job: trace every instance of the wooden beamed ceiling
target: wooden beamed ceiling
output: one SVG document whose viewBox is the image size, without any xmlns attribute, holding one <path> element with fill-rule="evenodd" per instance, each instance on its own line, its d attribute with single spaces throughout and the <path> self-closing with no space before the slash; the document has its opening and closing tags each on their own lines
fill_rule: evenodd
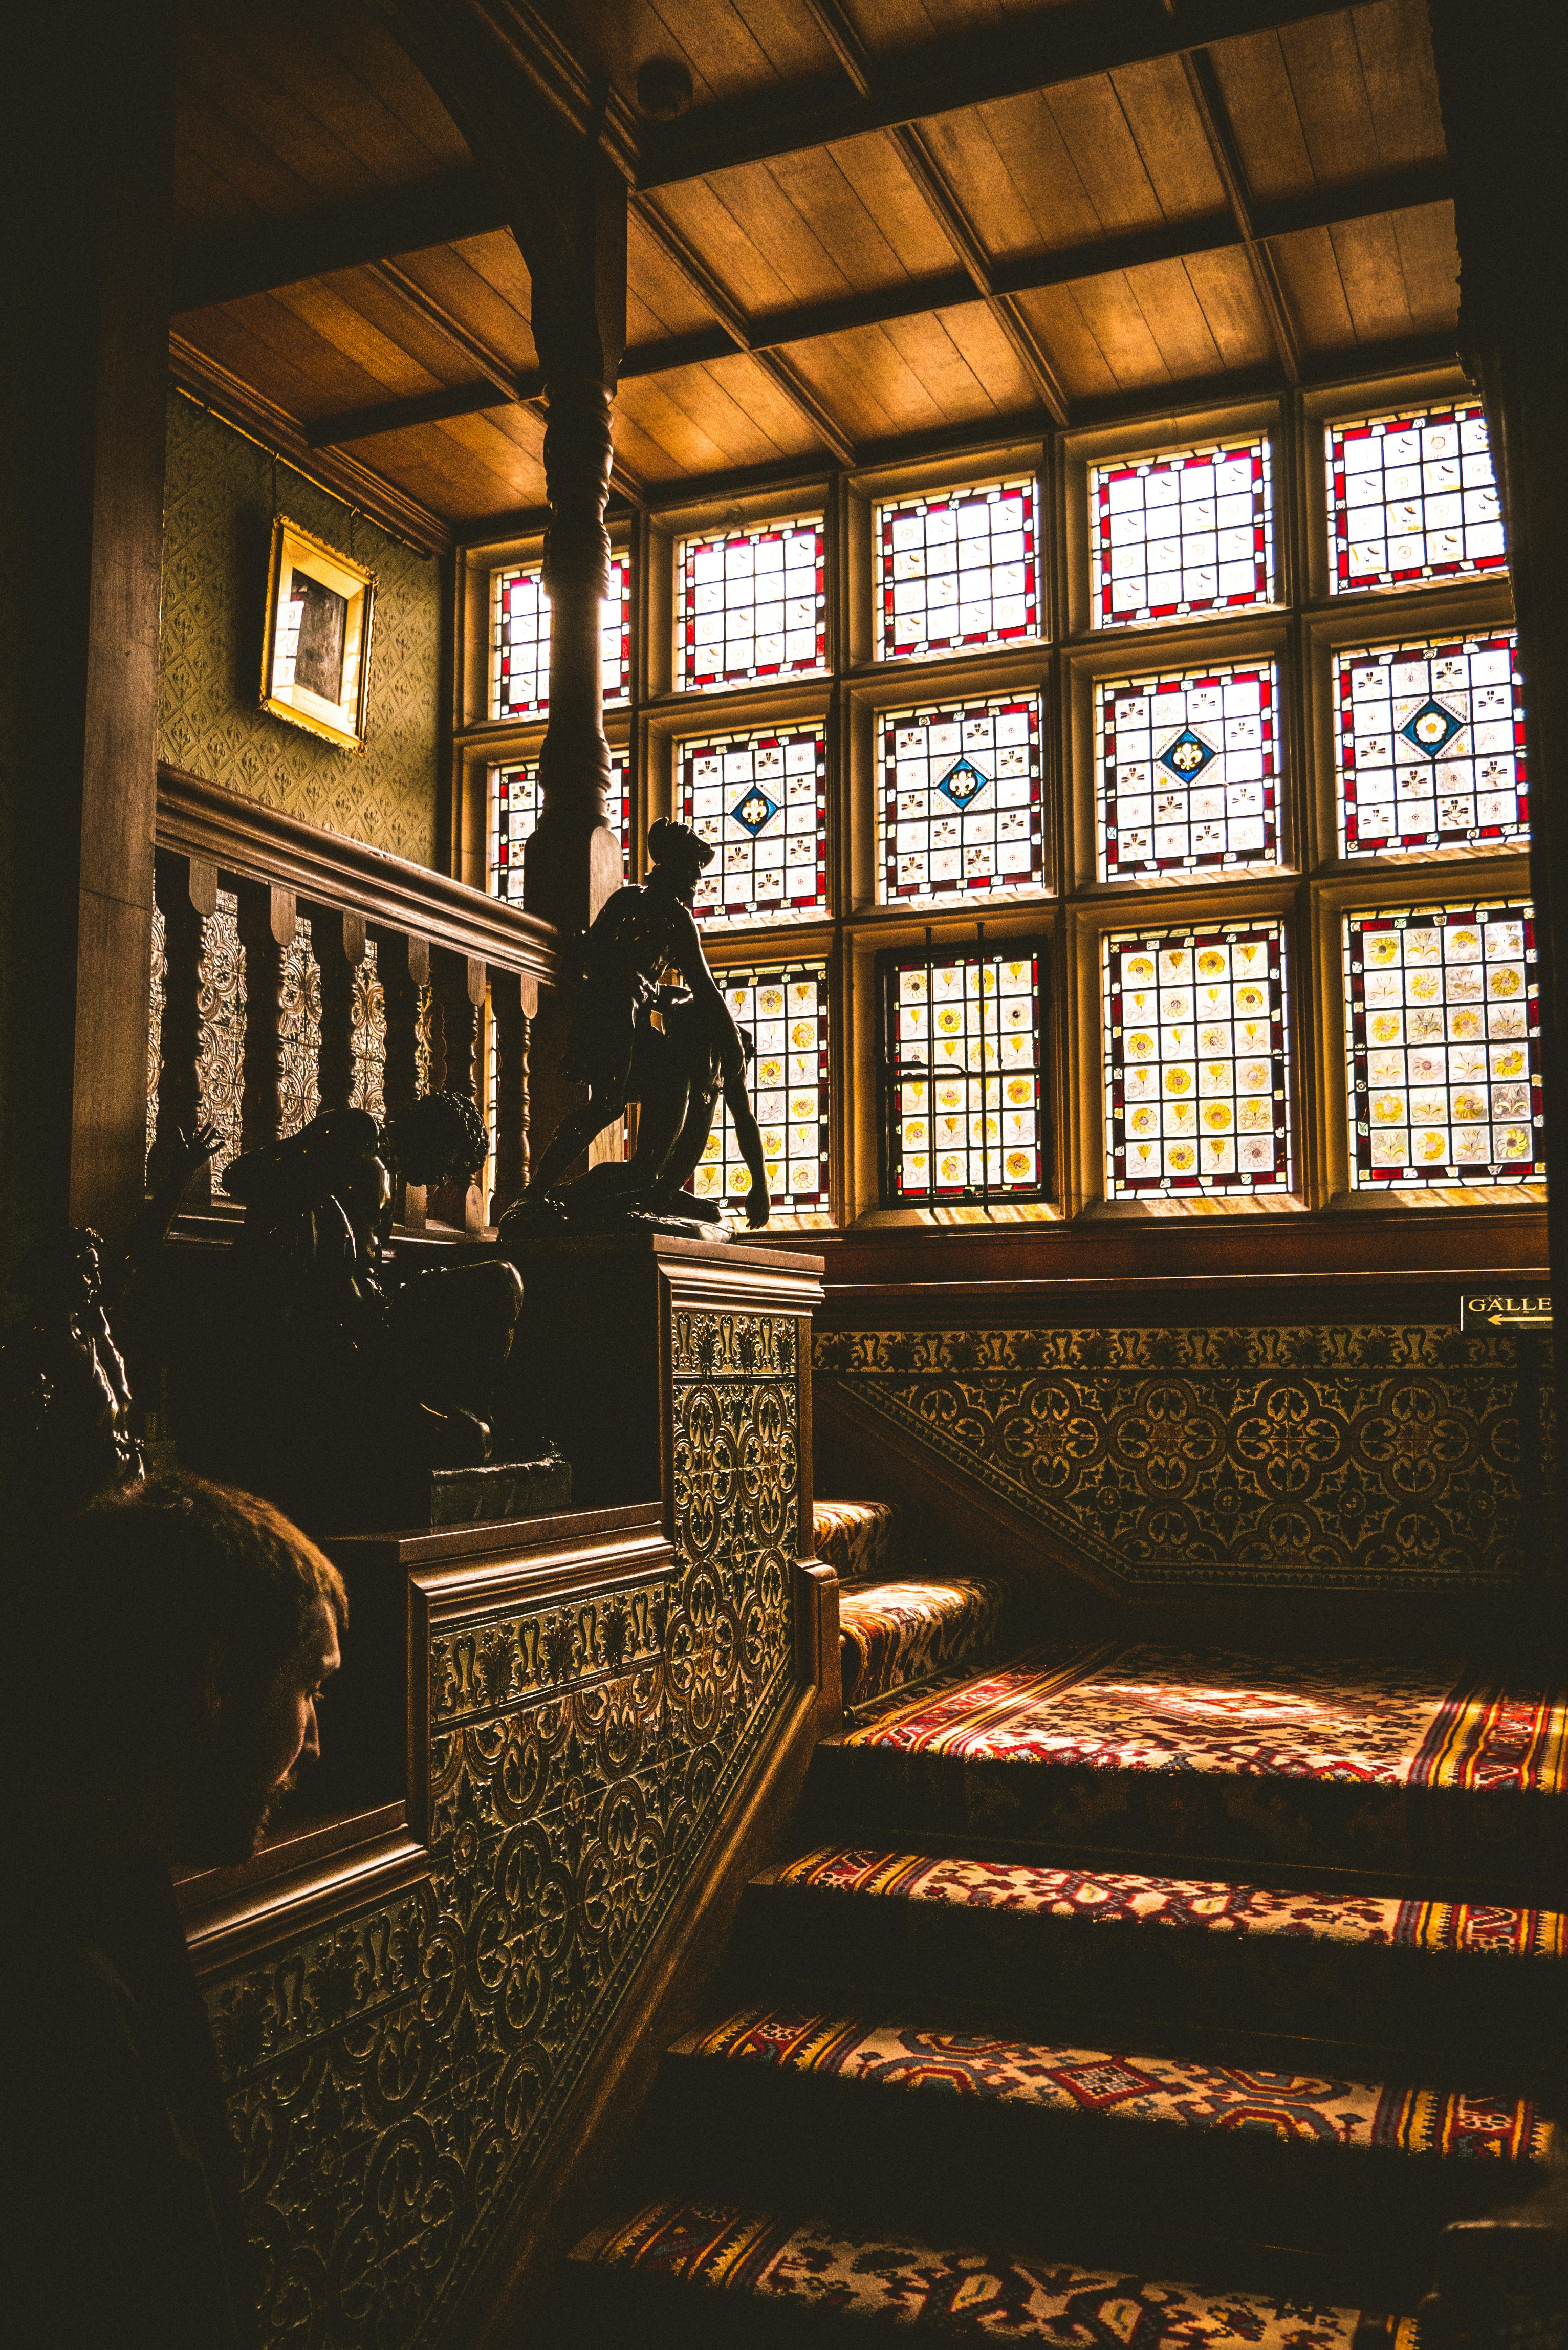
<svg viewBox="0 0 1568 2350">
<path fill-rule="evenodd" d="M 548 24 L 522 0 L 504 0 L 512 35 L 569 112 L 607 78 L 615 140 L 636 172 L 629 244 L 628 347 L 618 401 L 618 485 L 628 495 L 763 467 L 851 461 L 869 449 L 1075 420 L 1234 380 L 1239 387 L 1352 374 L 1374 354 L 1452 350 L 1457 310 L 1452 213 L 1424 0 L 1376 0 L 1350 8 L 1274 0 L 555 0 Z M 455 529 L 543 502 L 542 417 L 527 275 L 490 186 L 425 84 L 363 0 L 282 0 L 264 13 L 234 0 L 190 0 L 180 95 L 175 372 L 206 387 L 232 378 L 287 419 L 301 450 L 351 450 L 356 469 Z M 654 55 L 685 59 L 698 102 L 672 125 L 638 122 L 628 103 L 638 66 Z"/>
</svg>

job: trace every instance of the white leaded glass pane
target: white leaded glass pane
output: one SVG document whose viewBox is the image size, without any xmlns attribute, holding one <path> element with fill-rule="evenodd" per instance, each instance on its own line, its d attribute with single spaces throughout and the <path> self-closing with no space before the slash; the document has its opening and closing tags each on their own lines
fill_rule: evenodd
<svg viewBox="0 0 1568 2350">
<path fill-rule="evenodd" d="M 1419 849 L 1462 844 L 1501 844 L 1528 837 L 1524 709 L 1516 635 L 1503 631 L 1491 636 L 1415 641 L 1334 654 L 1339 837 L 1343 855 L 1366 858 L 1391 848 Z"/>
<path fill-rule="evenodd" d="M 685 539 L 677 547 L 676 680 L 678 690 L 702 690 L 741 685 L 753 681 L 821 671 L 826 660 L 823 517 L 810 516 L 745 531 Z"/>
<path fill-rule="evenodd" d="M 1479 400 L 1327 426 L 1325 430 L 1331 591 L 1337 593 L 1403 588 L 1506 567 L 1507 556 L 1501 503 L 1492 466 L 1485 416 Z"/>
<path fill-rule="evenodd" d="M 829 1212 L 829 1047 L 826 963 L 815 962 L 726 970 L 715 974 L 733 1017 L 755 1046 L 747 1079 L 774 1210 L 820 1220 Z M 730 1115 L 722 1099 L 711 1133 L 691 1185 L 697 1196 L 742 1209 L 752 1182 Z"/>
<path fill-rule="evenodd" d="M 1102 880 L 1154 875 L 1171 876 L 1274 864 L 1279 860 L 1278 682 L 1274 662 L 1255 662 L 1100 683 L 1095 687 L 1099 870 Z"/>
<path fill-rule="evenodd" d="M 1252 607 L 1272 601 L 1273 567 L 1270 441 L 1264 438 L 1092 467 L 1089 473 L 1093 618 L 1095 627 L 1156 624 Z"/>
<path fill-rule="evenodd" d="M 1347 1080 L 1352 1185 L 1364 1190 L 1507 1185 L 1543 1176 L 1538 993 L 1532 908 L 1522 900 L 1492 906 L 1475 902 L 1349 915 L 1344 922 Z"/>
<path fill-rule="evenodd" d="M 487 858 L 487 888 L 491 893 L 521 904 L 524 894 L 524 849 L 538 820 L 539 800 L 536 763 L 494 766 L 489 772 L 489 816 Z M 625 757 L 612 757 L 607 811 L 609 825 L 621 848 L 623 871 L 629 879 L 629 832 L 628 810 L 628 770 Z"/>
<path fill-rule="evenodd" d="M 679 817 L 715 847 L 716 858 L 698 883 L 694 908 L 699 919 L 736 923 L 812 920 L 826 914 L 826 744 L 820 724 L 792 731 L 771 729 L 680 743 L 675 754 Z"/>
<path fill-rule="evenodd" d="M 497 719 L 537 716 L 548 709 L 551 602 L 544 590 L 541 565 L 514 569 L 498 569 L 492 575 L 491 716 Z M 630 690 L 630 567 L 623 558 L 612 558 L 609 570 L 610 591 L 602 607 L 602 698 L 607 708 L 628 701 Z"/>
<path fill-rule="evenodd" d="M 1243 920 L 1198 929 L 1117 933 L 1105 939 L 1103 968 L 1107 1197 L 1130 1200 L 1163 1194 L 1283 1191 L 1290 1186 L 1285 962 L 1282 925 L 1276 920 Z"/>
<path fill-rule="evenodd" d="M 1043 952 L 1033 944 L 1015 944 L 998 951 L 898 956 L 886 974 L 887 1077 L 884 1115 L 889 1200 L 896 1204 L 952 1204 L 975 1201 L 1042 1198 L 1046 1184 L 1041 1071 Z"/>
<path fill-rule="evenodd" d="M 940 902 L 961 896 L 1005 897 L 1041 889 L 1044 872 L 1038 695 L 1032 693 L 939 703 L 884 713 L 878 719 L 877 896 L 884 904 Z"/>
<path fill-rule="evenodd" d="M 1032 476 L 882 504 L 876 511 L 877 648 L 880 658 L 921 657 L 961 652 L 1034 637 L 1039 634 L 1038 502 L 1036 480 Z"/>
</svg>

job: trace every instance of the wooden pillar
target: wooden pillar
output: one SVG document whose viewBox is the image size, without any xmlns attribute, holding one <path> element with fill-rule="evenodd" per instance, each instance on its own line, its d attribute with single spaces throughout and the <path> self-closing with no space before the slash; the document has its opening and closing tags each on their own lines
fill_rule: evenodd
<svg viewBox="0 0 1568 2350">
<path fill-rule="evenodd" d="M 153 1170 L 176 1148 L 179 1135 L 191 1135 L 202 1121 L 200 1069 L 202 1038 L 202 993 L 204 982 L 205 922 L 216 911 L 217 875 L 213 866 L 170 853 L 158 858 L 156 868 L 157 899 L 165 920 L 166 984 L 160 1030 L 161 1071 Z M 188 1207 L 206 1206 L 212 1199 L 211 1165 L 204 1159 L 192 1176 L 184 1199 Z"/>
<path fill-rule="evenodd" d="M 490 984 L 491 1014 L 496 1028 L 496 1087 L 492 1109 L 494 1137 L 495 1181 L 489 1218 L 493 1224 L 524 1189 L 529 1172 L 529 1070 L 530 1015 L 537 1005 L 537 991 L 514 972 L 493 971 Z"/>
<path fill-rule="evenodd" d="M 441 1046 L 441 1085 L 445 1090 L 463 1095 L 482 1107 L 483 1088 L 479 1063 L 482 1012 L 485 998 L 486 969 L 483 960 L 437 948 L 431 954 L 431 985 L 439 1009 Z M 480 1176 L 464 1187 L 456 1183 L 439 1187 L 435 1206 L 441 1220 L 475 1232 L 483 1229 L 483 1170 Z"/>
<path fill-rule="evenodd" d="M 1568 1315 L 1568 574 L 1563 553 L 1568 542 L 1568 325 L 1542 256 L 1560 251 L 1568 234 L 1568 187 L 1562 169 L 1560 76 L 1545 69 L 1550 12 L 1532 8 L 1478 10 L 1471 0 L 1431 0 L 1430 17 L 1448 148 L 1453 173 L 1460 272 L 1460 335 L 1466 364 L 1482 391 L 1503 502 L 1524 689 L 1530 770 L 1531 872 L 1538 960 L 1552 1281 Z M 1546 1580 L 1542 1596 L 1559 1638 L 1568 1641 L 1568 1500 L 1561 1472 L 1550 1538 L 1539 1546 Z M 1554 1350 L 1557 1424 L 1568 1424 L 1568 1345 Z"/>
<path fill-rule="evenodd" d="M 171 0 L 132 0 L 108 11 L 88 0 L 24 9 L 8 34 L 0 113 L 0 177 L 6 228 L 0 260 L 0 594 L 5 617 L 0 704 L 0 1247 L 13 1263 L 40 1230 L 67 1218 L 119 1232 L 142 1201 L 155 809 L 157 668 L 167 386 L 168 275 L 173 133 L 174 10 Z"/>
</svg>

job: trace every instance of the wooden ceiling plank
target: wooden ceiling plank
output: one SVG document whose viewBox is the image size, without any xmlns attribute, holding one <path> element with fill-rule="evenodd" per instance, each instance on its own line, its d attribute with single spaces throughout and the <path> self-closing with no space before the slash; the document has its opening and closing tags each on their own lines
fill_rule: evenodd
<svg viewBox="0 0 1568 2350">
<path fill-rule="evenodd" d="M 852 358 L 828 343 L 813 347 L 808 380 L 846 421 L 857 441 L 876 441 L 901 430 L 928 430 L 948 420 L 919 376 L 909 366 L 882 328 L 871 328 L 851 338 L 855 347 Z"/>
<path fill-rule="evenodd" d="M 182 27 L 178 77 L 186 88 L 194 88 L 320 199 L 358 194 L 384 181 L 292 91 L 269 77 L 280 71 L 289 79 L 284 43 L 268 55 L 265 70 L 257 70 L 242 46 L 218 40 L 213 26 L 202 16 L 187 16 Z M 268 20 L 275 40 L 276 20 Z"/>
<path fill-rule="evenodd" d="M 356 160 L 369 179 L 389 186 L 429 175 L 451 160 L 450 142 L 435 151 L 412 132 L 315 27 L 296 20 L 284 39 L 272 12 L 244 8 L 225 11 L 223 33 L 231 54 L 244 60 L 256 88 L 276 89 L 305 125 L 317 124 L 319 136 Z"/>
<path fill-rule="evenodd" d="M 190 316 L 182 321 L 182 330 L 192 343 L 209 351 L 293 415 L 307 416 L 325 407 L 346 410 L 387 400 L 387 389 L 310 317 L 302 316 L 279 296 L 252 296 L 247 302 Z M 249 355 L 243 369 L 236 354 L 243 349 Z"/>
<path fill-rule="evenodd" d="M 791 5 L 791 0 L 738 0 L 734 12 L 767 58 L 774 73 L 781 82 L 824 69 L 826 64 L 820 30 L 814 9 L 805 5 Z"/>
<path fill-rule="evenodd" d="M 895 143 L 887 133 L 836 142 L 827 151 L 867 213 L 882 226 L 901 271 L 911 276 L 940 273 L 950 258 L 949 246 Z"/>
<path fill-rule="evenodd" d="M 1074 295 L 1119 390 L 1141 389 L 1168 383 L 1168 375 L 1155 338 L 1125 276 L 1091 280 L 1074 288 Z"/>
<path fill-rule="evenodd" d="M 628 299 L 636 298 L 671 334 L 686 333 L 712 323 L 712 312 L 685 275 L 677 269 L 634 207 L 628 219 Z"/>
<path fill-rule="evenodd" d="M 205 233 L 211 234 L 213 224 L 223 228 L 254 222 L 258 215 L 254 199 L 237 184 L 224 166 L 224 159 L 205 154 L 177 135 L 174 154 L 172 208 L 175 249 Z"/>
<path fill-rule="evenodd" d="M 909 274 L 907 261 L 888 236 L 879 213 L 863 201 L 829 150 L 820 150 L 807 158 L 791 157 L 766 168 L 769 182 L 799 216 L 822 256 L 822 291 L 859 290 L 887 284 Z M 918 208 L 918 191 L 909 188 L 910 212 Z M 895 171 L 901 161 L 889 147 L 888 162 Z M 795 298 L 811 298 L 803 289 L 797 289 Z M 899 173 L 908 187 L 908 172 Z"/>
<path fill-rule="evenodd" d="M 1331 0 L 1184 0 L 1180 26 L 1153 12 L 1146 0 L 1080 0 L 1073 6 L 1036 8 L 988 28 L 969 26 L 870 60 L 870 84 L 865 94 L 822 76 L 774 88 L 764 109 L 753 97 L 697 108 L 675 123 L 648 130 L 638 186 L 647 191 L 734 164 L 759 161 L 865 130 L 904 125 L 986 100 L 1069 83 L 1128 64 L 1232 39 L 1269 27 L 1329 13 Z"/>
<path fill-rule="evenodd" d="M 1405 282 L 1400 251 L 1389 220 L 1348 224 L 1329 233 L 1358 343 L 1373 344 L 1402 338 L 1417 329 Z"/>
<path fill-rule="evenodd" d="M 1391 216 L 1391 224 L 1397 245 L 1417 332 L 1458 328 L 1459 257 L 1451 205 L 1441 204 Z"/>
<path fill-rule="evenodd" d="M 1120 387 L 1073 286 L 1045 288 L 1034 296 L 1021 298 L 1021 306 L 1048 341 L 1064 372 L 1064 382 L 1074 403 L 1113 397 Z"/>
<path fill-rule="evenodd" d="M 691 370 L 680 377 L 639 386 L 617 402 L 666 452 L 673 466 L 681 472 L 722 471 L 742 463 L 763 462 L 789 453 L 778 448 L 727 399 L 714 399 L 716 388 L 703 370 Z"/>
<path fill-rule="evenodd" d="M 1220 355 L 1222 367 L 1239 371 L 1267 365 L 1274 352 L 1269 324 L 1259 302 L 1254 280 L 1243 251 L 1233 249 L 1190 256 L 1182 265 Z"/>
<path fill-rule="evenodd" d="M 515 371 L 533 371 L 538 363 L 526 299 L 529 286 L 524 277 L 524 307 L 509 298 L 457 248 L 441 245 L 402 259 L 400 275 L 418 286 L 468 333 L 474 334 Z"/>
<path fill-rule="evenodd" d="M 386 26 L 369 10 L 337 10 L 322 15 L 317 35 L 432 157 L 432 170 L 458 167 L 470 161 L 467 144 L 429 83 Z"/>
<path fill-rule="evenodd" d="M 323 202 L 321 188 L 286 165 L 272 151 L 254 136 L 214 99 L 211 103 L 180 109 L 177 132 L 178 142 L 219 174 L 261 214 L 276 215 L 318 206 Z"/>
<path fill-rule="evenodd" d="M 982 419 L 986 413 L 1012 413 L 1030 405 L 1034 396 L 1033 382 L 984 305 L 888 324 L 884 331 L 910 362 L 954 421 Z"/>
<path fill-rule="evenodd" d="M 1300 380 L 1300 357 L 1295 329 L 1269 248 L 1256 234 L 1251 192 L 1246 182 L 1244 166 L 1225 105 L 1224 96 L 1210 57 L 1202 50 L 1191 50 L 1183 55 L 1182 66 L 1193 104 L 1245 247 L 1248 261 L 1285 380 L 1293 384 Z"/>
<path fill-rule="evenodd" d="M 1355 343 L 1355 328 L 1327 227 L 1302 232 L 1273 241 L 1271 249 L 1280 278 L 1301 329 L 1303 348 L 1318 355 L 1340 350 Z"/>
<path fill-rule="evenodd" d="M 853 290 L 854 281 L 841 265 L 824 222 L 820 225 L 807 209 L 801 180 L 814 175 L 809 167 L 794 172 L 795 189 L 781 183 L 771 165 L 728 176 L 719 202 L 722 212 L 752 250 L 748 283 L 761 283 L 764 273 L 780 287 L 784 303 L 824 298 Z M 746 308 L 774 306 L 780 295 L 767 304 L 755 303 L 738 276 L 692 237 L 692 250 Z M 882 277 L 898 265 L 890 255 L 881 270 Z"/>
<path fill-rule="evenodd" d="M 1286 29 L 1280 41 L 1317 184 L 1324 185 L 1366 175 L 1378 168 L 1377 141 L 1361 65 L 1360 54 L 1347 13 Z"/>
<path fill-rule="evenodd" d="M 1158 264 L 1127 276 L 1126 283 L 1153 338 L 1168 374 L 1174 381 L 1221 373 L 1225 361 L 1182 263 Z"/>
<path fill-rule="evenodd" d="M 1161 216 L 1161 207 L 1110 76 L 1103 75 L 1051 93 L 1049 108 L 1080 182 L 1093 204 L 1097 224 L 1104 233 L 1127 233 Z"/>
<path fill-rule="evenodd" d="M 283 289 L 273 298 L 281 307 L 310 325 L 327 342 L 353 361 L 387 396 L 400 392 L 414 397 L 451 383 L 452 375 L 421 363 L 401 342 L 394 340 L 337 289 L 341 281 L 316 280 L 307 285 Z"/>
<path fill-rule="evenodd" d="M 441 178 L 302 211 L 293 192 L 293 217 L 275 217 L 182 241 L 174 255 L 173 309 L 202 307 L 349 266 L 365 265 L 403 253 L 507 228 L 501 200 L 476 166 Z"/>
<path fill-rule="evenodd" d="M 1270 31 L 1249 40 L 1237 40 L 1209 52 L 1237 144 L 1246 182 L 1257 203 L 1283 201 L 1316 186 L 1311 159 L 1278 33 Z"/>
<path fill-rule="evenodd" d="M 1225 191 L 1195 116 L 1180 59 L 1164 58 L 1129 67 L 1108 76 L 1162 215 L 1168 220 L 1200 217 L 1225 208 Z"/>
<path fill-rule="evenodd" d="M 1379 159 L 1385 169 L 1410 167 L 1444 157 L 1446 147 L 1426 0 L 1376 0 L 1376 5 L 1355 7 L 1351 14 L 1351 26 L 1359 57 Z"/>
<path fill-rule="evenodd" d="M 1102 232 L 1100 224 L 1044 93 L 935 120 L 921 127 L 932 152 L 963 203 L 985 220 L 988 246 L 997 260 L 1093 240 Z"/>
</svg>

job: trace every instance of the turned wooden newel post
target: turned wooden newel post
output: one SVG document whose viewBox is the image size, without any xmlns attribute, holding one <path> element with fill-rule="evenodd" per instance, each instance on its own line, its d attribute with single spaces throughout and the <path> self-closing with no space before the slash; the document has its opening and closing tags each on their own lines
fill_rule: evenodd
<svg viewBox="0 0 1568 2350">
<path fill-rule="evenodd" d="M 537 985 L 515 972 L 493 971 L 490 983 L 491 1014 L 495 1026 L 496 1079 L 493 1105 L 495 1183 L 490 1207 L 491 1222 L 496 1222 L 526 1185 L 529 1170 L 529 1047 L 531 1019 L 537 1007 Z"/>
<path fill-rule="evenodd" d="M 155 863 L 155 893 L 165 921 L 166 983 L 160 1030 L 161 1072 L 153 1159 L 160 1159 L 175 1146 L 178 1133 L 191 1134 L 202 1120 L 200 1071 L 203 1030 L 202 997 L 204 982 L 205 922 L 217 910 L 217 873 L 211 865 L 172 854 L 160 853 Z M 192 1176 L 184 1199 L 188 1207 L 206 1206 L 212 1199 L 211 1166 L 204 1159 Z"/>
<path fill-rule="evenodd" d="M 383 1101 L 389 1124 L 421 1097 L 420 1043 L 421 994 L 430 976 L 430 949 L 425 940 L 397 933 L 378 936 L 378 972 L 382 983 L 386 1019 Z M 404 1184 L 393 1205 L 396 1220 L 416 1230 L 426 1222 L 425 1188 Z"/>
<path fill-rule="evenodd" d="M 319 1105 L 324 1111 L 349 1107 L 355 1077 L 353 1024 L 356 975 L 366 956 L 366 926 L 362 914 L 327 909 L 313 910 L 311 920 L 312 948 L 320 971 L 321 1025 L 318 1069 Z"/>
<path fill-rule="evenodd" d="M 296 897 L 291 890 L 241 881 L 237 887 L 239 936 L 245 951 L 245 1030 L 241 1148 L 245 1151 L 279 1140 L 282 1129 L 284 1063 L 284 1014 L 285 953 L 294 940 L 296 919 Z"/>
</svg>

